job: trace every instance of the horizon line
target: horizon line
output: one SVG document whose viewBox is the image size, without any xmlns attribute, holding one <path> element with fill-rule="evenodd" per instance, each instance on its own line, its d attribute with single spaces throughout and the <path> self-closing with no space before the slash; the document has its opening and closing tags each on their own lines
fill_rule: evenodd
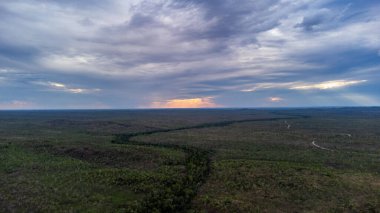
<svg viewBox="0 0 380 213">
<path fill-rule="evenodd" d="M 14 109 L 0 109 L 0 111 L 104 111 L 111 110 L 109 111 L 116 110 L 114 111 L 121 110 L 212 110 L 245 109 L 304 109 L 337 108 L 376 108 L 380 107 L 380 105 L 376 106 L 375 105 L 373 106 L 301 106 L 279 107 L 216 107 L 194 108 L 65 108 L 67 109 L 63 108 L 62 109 L 58 108 L 36 108 Z"/>
</svg>

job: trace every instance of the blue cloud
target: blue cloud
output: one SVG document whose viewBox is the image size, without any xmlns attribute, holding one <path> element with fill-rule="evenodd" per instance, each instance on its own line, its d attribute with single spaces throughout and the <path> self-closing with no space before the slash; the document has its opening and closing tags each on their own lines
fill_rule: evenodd
<svg viewBox="0 0 380 213">
<path fill-rule="evenodd" d="M 378 2 L 368 0 L 359 2 L 335 0 L 317 1 L 244 0 L 240 1 L 162 0 L 156 1 L 138 0 L 134 1 L 110 0 L 62 1 L 26 0 L 0 2 L 0 90 L 4 95 L 0 99 L 4 106 L 31 106 L 43 108 L 100 106 L 114 108 L 150 106 L 154 101 L 163 103 L 167 100 L 212 97 L 216 104 L 235 107 L 268 106 L 359 105 L 355 98 L 370 106 L 377 102 L 379 80 L 380 19 Z M 325 91 L 303 91 L 290 89 L 292 85 L 320 84 L 324 82 L 359 82 L 367 79 L 366 83 Z M 56 82 L 67 86 L 53 89 L 34 82 Z M 271 97 L 278 97 L 280 101 L 268 101 Z"/>
</svg>

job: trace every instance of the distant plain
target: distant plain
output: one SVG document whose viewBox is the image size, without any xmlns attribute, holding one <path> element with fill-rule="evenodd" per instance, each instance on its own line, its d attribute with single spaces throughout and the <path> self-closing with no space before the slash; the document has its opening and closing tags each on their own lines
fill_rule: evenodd
<svg viewBox="0 0 380 213">
<path fill-rule="evenodd" d="M 0 111 L 0 212 L 180 212 L 380 212 L 380 108 L 362 108 L 259 109 L 209 109 L 153 110 L 4 111 Z"/>
</svg>

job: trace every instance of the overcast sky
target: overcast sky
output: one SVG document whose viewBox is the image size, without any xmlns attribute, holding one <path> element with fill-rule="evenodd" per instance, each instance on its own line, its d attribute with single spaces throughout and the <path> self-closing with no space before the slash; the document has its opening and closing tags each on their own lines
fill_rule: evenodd
<svg viewBox="0 0 380 213">
<path fill-rule="evenodd" d="M 170 0 L 80 0 L 0 0 L 0 109 L 72 109 L 97 108 L 226 107 L 364 106 L 380 105 L 380 2 L 376 0 L 351 1 L 347 0 Z"/>
</svg>

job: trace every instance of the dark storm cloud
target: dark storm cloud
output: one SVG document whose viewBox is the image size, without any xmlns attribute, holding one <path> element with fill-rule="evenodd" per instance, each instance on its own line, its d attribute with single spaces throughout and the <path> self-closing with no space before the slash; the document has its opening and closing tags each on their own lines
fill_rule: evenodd
<svg viewBox="0 0 380 213">
<path fill-rule="evenodd" d="M 204 19 L 210 21 L 214 21 L 217 23 L 211 28 L 198 35 L 207 38 L 227 38 L 241 33 L 265 31 L 277 25 L 279 20 L 275 16 L 283 14 L 280 13 L 274 16 L 269 11 L 271 7 L 279 2 L 278 0 L 262 1 L 239 1 L 238 5 L 235 1 L 229 0 L 225 1 L 211 0 L 212 1 L 190 0 L 186 0 L 182 1 L 177 1 L 177 3 L 181 3 L 184 8 L 195 5 L 202 7 L 205 10 Z"/>
<path fill-rule="evenodd" d="M 307 31 L 311 31 L 315 29 L 322 24 L 327 23 L 325 22 L 331 21 L 331 12 L 327 10 L 321 10 L 314 14 L 310 15 L 304 17 L 301 23 L 296 26 L 299 27 L 300 27 Z"/>
</svg>

